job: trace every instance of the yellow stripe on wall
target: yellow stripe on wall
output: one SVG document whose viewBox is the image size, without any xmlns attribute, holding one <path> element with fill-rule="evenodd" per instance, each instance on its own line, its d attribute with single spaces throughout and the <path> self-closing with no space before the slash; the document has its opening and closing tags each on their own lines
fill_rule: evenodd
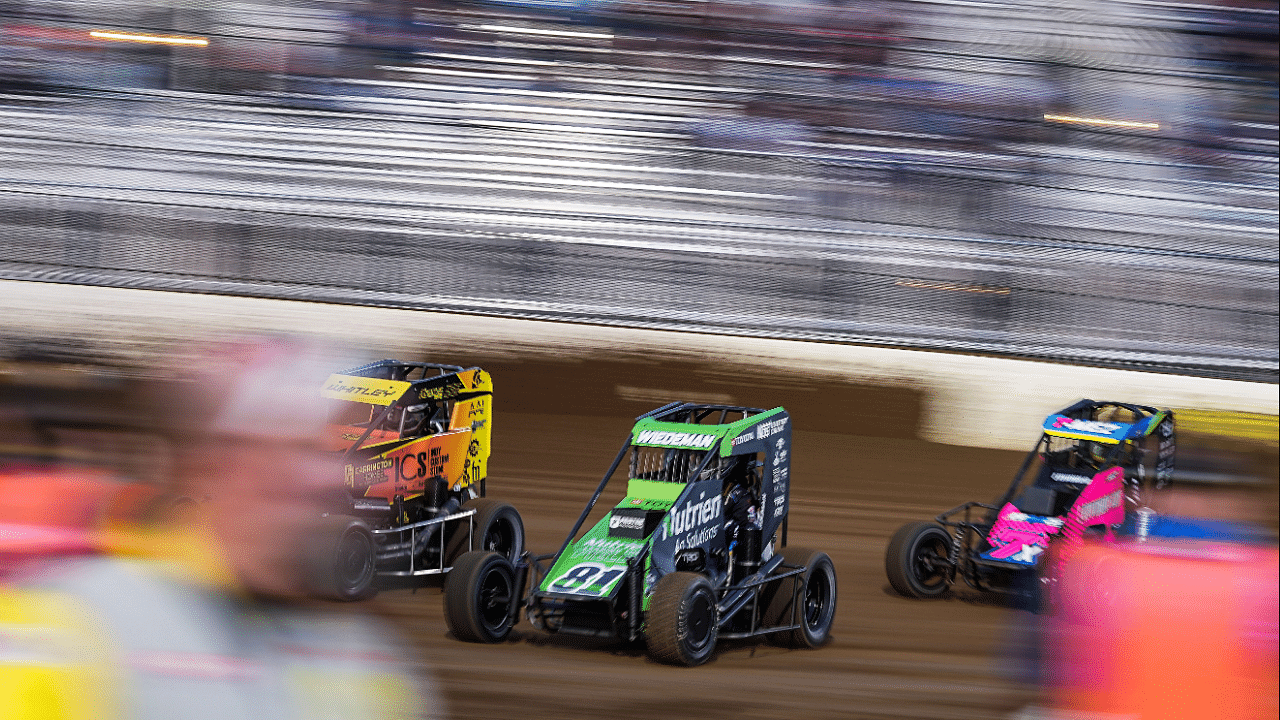
<svg viewBox="0 0 1280 720">
<path fill-rule="evenodd" d="M 1178 409 L 1174 411 L 1177 430 L 1259 441 L 1274 445 L 1280 444 L 1280 416 L 1267 414 L 1226 411 L 1213 411 L 1189 409 Z"/>
</svg>

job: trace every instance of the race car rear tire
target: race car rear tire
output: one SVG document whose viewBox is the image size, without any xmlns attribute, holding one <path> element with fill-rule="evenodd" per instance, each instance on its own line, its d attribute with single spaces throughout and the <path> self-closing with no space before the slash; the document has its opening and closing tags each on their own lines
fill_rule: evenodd
<svg viewBox="0 0 1280 720">
<path fill-rule="evenodd" d="M 764 625 L 773 626 L 799 624 L 798 628 L 789 631 L 773 633 L 768 637 L 776 644 L 797 648 L 816 648 L 827 642 L 834 619 L 837 599 L 837 585 L 834 564 L 826 553 L 795 547 L 788 547 L 782 551 L 785 565 L 804 567 L 801 574 L 775 580 L 764 590 L 762 600 L 766 609 L 763 618 Z"/>
<path fill-rule="evenodd" d="M 886 574 L 892 587 L 901 595 L 914 598 L 928 598 L 940 596 L 949 589 L 953 569 L 948 557 L 952 539 L 944 528 L 934 523 L 926 522 L 914 522 L 903 526 L 892 536 L 886 551 L 885 564 Z"/>
<path fill-rule="evenodd" d="M 453 565 L 456 559 L 470 550 L 497 552 L 513 564 L 518 561 L 524 551 L 524 528 L 521 516 L 511 504 L 488 498 L 476 498 L 463 505 L 463 509 L 476 509 L 474 537 L 470 545 L 467 520 L 457 522 L 447 542 L 445 558 L 446 566 Z"/>
<path fill-rule="evenodd" d="M 478 550 L 464 553 L 457 560 L 446 578 L 444 588 L 444 613 L 447 626 L 457 639 L 468 642 L 495 643 L 503 641 L 509 633 L 513 624 L 511 609 L 518 600 L 520 589 L 516 587 L 514 566 L 499 553 Z"/>
<path fill-rule="evenodd" d="M 645 638 L 650 654 L 657 660 L 676 665 L 695 666 L 706 662 L 713 651 L 718 637 L 718 618 L 716 594 L 710 582 L 702 575 L 690 572 L 675 572 L 662 576 L 654 588 L 646 621 Z"/>
</svg>

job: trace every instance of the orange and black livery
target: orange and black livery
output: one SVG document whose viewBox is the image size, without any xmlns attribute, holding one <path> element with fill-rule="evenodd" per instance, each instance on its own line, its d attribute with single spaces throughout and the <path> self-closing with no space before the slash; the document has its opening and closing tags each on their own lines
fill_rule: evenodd
<svg viewBox="0 0 1280 720">
<path fill-rule="evenodd" d="M 513 506 L 485 498 L 493 419 L 493 381 L 482 368 L 419 362 L 383 360 L 329 376 L 319 393 L 332 404 L 329 420 L 330 450 L 341 455 L 345 507 L 332 514 L 336 526 L 332 576 L 325 584 L 328 592 L 346 600 L 371 595 L 375 575 L 417 576 L 447 573 L 455 556 L 474 547 L 487 547 L 517 558 L 523 550 L 523 524 Z"/>
</svg>

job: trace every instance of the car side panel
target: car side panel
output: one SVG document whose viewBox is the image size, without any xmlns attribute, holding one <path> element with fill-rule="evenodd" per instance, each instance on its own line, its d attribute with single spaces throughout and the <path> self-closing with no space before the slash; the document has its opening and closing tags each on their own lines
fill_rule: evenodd
<svg viewBox="0 0 1280 720">
<path fill-rule="evenodd" d="M 485 394 L 467 399 L 460 399 L 454 405 L 450 422 L 450 431 L 467 430 L 472 434 L 463 463 L 463 471 L 456 485 L 450 485 L 454 489 L 463 489 L 487 477 L 487 463 L 490 453 L 492 396 Z"/>
<path fill-rule="evenodd" d="M 390 501 L 398 494 L 407 500 L 423 495 L 428 480 L 435 477 L 443 477 L 452 489 L 464 482 L 469 483 L 474 476 L 469 451 L 473 434 L 469 428 L 407 441 L 370 458 L 349 462 L 344 469 L 347 487 L 355 497 L 380 498 Z"/>
</svg>

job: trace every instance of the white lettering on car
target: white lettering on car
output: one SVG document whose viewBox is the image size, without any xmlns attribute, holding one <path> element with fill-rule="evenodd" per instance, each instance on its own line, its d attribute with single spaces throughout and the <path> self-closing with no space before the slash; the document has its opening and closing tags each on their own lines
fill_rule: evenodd
<svg viewBox="0 0 1280 720">
<path fill-rule="evenodd" d="M 769 437 L 780 432 L 787 423 L 790 418 L 782 418 L 777 420 L 763 422 L 756 427 L 757 436 L 762 439 Z"/>
<path fill-rule="evenodd" d="M 609 523 L 610 529 L 616 529 L 620 528 L 633 530 L 642 529 L 644 526 L 644 518 L 641 516 L 625 515 L 611 515 Z"/>
<path fill-rule="evenodd" d="M 1053 429 L 1065 429 L 1095 434 L 1109 435 L 1124 426 L 1116 423 L 1059 417 L 1053 423 Z"/>
<path fill-rule="evenodd" d="M 704 492 L 697 501 L 691 501 L 680 507 L 671 511 L 664 526 L 663 540 L 669 537 L 679 537 L 709 523 L 717 520 L 721 517 L 722 509 L 722 502 L 718 494 L 707 499 Z M 681 544 L 677 547 L 687 547 L 698 544 L 681 537 Z M 713 531 L 709 537 L 715 537 Z"/>
<path fill-rule="evenodd" d="M 641 445 L 658 445 L 697 448 L 710 448 L 715 442 L 717 436 L 710 434 L 705 434 L 665 431 L 646 430 L 637 434 L 635 442 Z"/>
<path fill-rule="evenodd" d="M 1084 504 L 1079 508 L 1078 516 L 1081 521 L 1087 524 L 1088 521 L 1101 515 L 1110 510 L 1120 506 L 1122 501 L 1121 491 L 1117 490 L 1102 497 Z"/>
</svg>

